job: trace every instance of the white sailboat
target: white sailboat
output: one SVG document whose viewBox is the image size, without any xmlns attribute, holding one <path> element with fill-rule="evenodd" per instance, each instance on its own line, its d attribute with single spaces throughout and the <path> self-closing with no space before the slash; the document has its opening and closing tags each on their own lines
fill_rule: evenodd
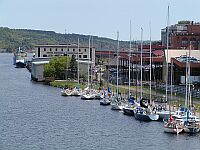
<svg viewBox="0 0 200 150">
<path fill-rule="evenodd" d="M 65 87 L 65 89 L 64 87 L 61 91 L 61 95 L 64 96 L 71 96 L 71 88 L 70 90 L 67 85 L 67 87 L 67 89 L 65 84 Z M 67 73 L 68 69 L 68 64 L 67 59 L 68 55 L 66 50 L 66 55 L 67 53 L 66 58 L 66 66 L 65 79 L 67 84 L 67 75 L 68 71 Z M 66 28 L 65 30 L 65 35 L 66 33 Z M 65 40 L 66 40 L 66 39 L 65 38 Z"/>
<path fill-rule="evenodd" d="M 112 98 L 111 107 L 112 110 L 122 110 L 123 108 L 122 102 L 121 104 L 122 99 L 121 95 L 119 95 L 118 79 L 119 64 L 119 32 L 117 32 L 117 89 L 116 96 L 115 94 Z"/>
<path fill-rule="evenodd" d="M 190 133 L 194 134 L 199 132 L 200 130 L 200 121 L 198 117 L 193 114 L 194 112 L 191 111 L 191 105 L 192 107 L 191 98 L 191 90 L 190 85 L 191 87 L 190 72 L 190 62 L 188 60 L 188 56 L 190 59 L 191 42 L 190 44 L 189 57 L 187 53 L 186 54 L 187 58 L 186 65 L 186 90 L 185 105 L 187 109 L 186 114 L 187 115 L 183 116 L 184 126 L 184 132 L 189 133 Z M 188 105 L 189 103 L 189 107 Z"/>
<path fill-rule="evenodd" d="M 155 121 L 159 119 L 159 115 L 155 114 L 156 113 L 152 111 L 150 106 L 149 103 L 146 107 L 148 108 L 143 108 L 137 109 L 136 114 L 135 112 L 135 117 L 137 120 L 144 121 Z M 151 51 L 152 53 L 151 48 L 151 26 L 150 28 L 150 104 L 152 104 L 151 91 L 151 69 L 152 63 L 151 54 L 152 56 Z M 141 34 L 141 103 L 142 101 L 142 89 L 143 91 L 142 86 L 142 50 L 143 48 L 142 43 L 142 39 L 143 29 L 140 31 L 142 31 Z"/>
<path fill-rule="evenodd" d="M 178 134 L 183 131 L 182 120 L 182 118 L 173 118 L 171 111 L 170 104 L 169 105 L 169 110 L 170 114 L 169 115 L 169 119 L 164 120 L 164 132 L 169 133 L 173 133 Z M 168 10 L 167 25 L 167 46 L 166 61 L 166 101 L 168 101 L 168 87 L 167 89 L 168 85 L 168 57 L 169 41 L 169 7 L 168 5 Z M 171 71 L 171 78 L 172 76 L 172 69 Z M 171 79 L 171 84 L 172 82 L 172 77 Z M 172 67 L 172 64 L 171 65 Z"/>
<path fill-rule="evenodd" d="M 95 94 L 91 91 L 90 78 L 90 60 L 91 62 L 90 55 L 90 44 L 91 36 L 89 36 L 89 44 L 88 59 L 88 87 L 86 88 L 81 96 L 81 99 L 87 100 L 91 100 L 95 98 Z"/>
<path fill-rule="evenodd" d="M 110 105 L 111 103 L 111 98 L 108 90 L 107 93 L 104 88 L 103 93 L 104 91 L 103 96 L 103 97 L 104 98 L 100 99 L 100 105 Z"/>
<path fill-rule="evenodd" d="M 77 86 L 73 88 L 75 89 L 72 89 L 71 94 L 71 96 L 81 96 L 82 94 L 82 92 L 80 88 L 79 74 L 79 39 L 78 37 L 78 41 L 77 54 L 77 61 L 78 59 L 77 64 Z"/>
<path fill-rule="evenodd" d="M 130 66 L 131 66 L 130 60 L 131 56 L 131 46 L 132 48 L 131 41 L 131 20 L 130 23 L 130 40 L 129 55 L 129 70 L 128 68 L 129 72 L 129 78 L 128 93 L 128 105 L 126 105 L 123 109 L 123 114 L 127 115 L 134 116 L 134 109 L 136 105 L 135 100 L 135 99 L 131 94 L 130 90 L 131 76 L 130 70 L 131 70 Z"/>
</svg>

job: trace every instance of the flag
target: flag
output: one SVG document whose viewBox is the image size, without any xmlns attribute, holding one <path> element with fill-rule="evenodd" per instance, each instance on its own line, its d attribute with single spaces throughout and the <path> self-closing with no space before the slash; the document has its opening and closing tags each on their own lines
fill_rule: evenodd
<svg viewBox="0 0 200 150">
<path fill-rule="evenodd" d="M 111 90 L 109 86 L 108 89 L 108 93 L 111 93 Z"/>
</svg>

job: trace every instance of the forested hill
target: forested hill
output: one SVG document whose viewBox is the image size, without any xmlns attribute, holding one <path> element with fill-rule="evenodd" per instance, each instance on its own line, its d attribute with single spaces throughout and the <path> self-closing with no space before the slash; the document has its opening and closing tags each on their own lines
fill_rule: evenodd
<svg viewBox="0 0 200 150">
<path fill-rule="evenodd" d="M 11 29 L 4 27 L 0 27 L 0 49 L 6 49 L 10 52 L 14 51 L 14 50 L 20 46 L 28 50 L 33 48 L 35 44 L 60 44 L 77 43 L 77 40 L 79 36 L 81 46 L 88 46 L 89 36 L 90 35 L 70 34 L 62 34 L 51 31 L 32 30 L 26 29 Z M 117 41 L 112 39 L 101 37 L 96 36 L 92 36 L 93 40 L 93 44 L 96 48 L 96 50 L 116 50 L 117 42 Z M 120 41 L 120 48 L 124 49 L 128 49 L 129 47 L 129 42 L 127 41 Z"/>
</svg>

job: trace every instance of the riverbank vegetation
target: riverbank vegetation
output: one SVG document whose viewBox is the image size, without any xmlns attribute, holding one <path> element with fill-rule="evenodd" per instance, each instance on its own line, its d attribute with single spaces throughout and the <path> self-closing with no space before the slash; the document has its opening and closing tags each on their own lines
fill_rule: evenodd
<svg viewBox="0 0 200 150">
<path fill-rule="evenodd" d="M 47 78 L 53 78 L 57 80 L 64 80 L 69 79 L 67 78 L 73 79 L 77 78 L 77 63 L 75 57 L 75 55 L 72 55 L 72 58 L 68 56 L 64 56 L 56 57 L 52 58 L 49 63 L 44 66 L 44 77 Z"/>
<path fill-rule="evenodd" d="M 41 44 L 64 44 L 77 43 L 78 37 L 80 40 L 80 45 L 83 46 L 88 46 L 88 43 L 89 35 L 73 34 L 75 33 L 69 34 L 70 33 L 66 34 L 57 33 L 53 31 L 32 30 L 30 29 L 12 29 L 5 27 L 0 27 L 0 49 L 6 49 L 8 53 L 9 52 L 12 52 L 18 48 L 18 47 L 22 47 L 23 49 L 30 50 L 34 48 L 34 45 Z M 93 45 L 96 49 L 97 50 L 111 50 L 111 51 L 116 49 L 116 40 L 111 39 L 102 37 L 94 36 L 92 36 L 93 41 Z M 120 46 L 122 49 L 127 48 L 128 50 L 129 46 L 129 42 L 127 41 L 120 41 Z"/>
</svg>

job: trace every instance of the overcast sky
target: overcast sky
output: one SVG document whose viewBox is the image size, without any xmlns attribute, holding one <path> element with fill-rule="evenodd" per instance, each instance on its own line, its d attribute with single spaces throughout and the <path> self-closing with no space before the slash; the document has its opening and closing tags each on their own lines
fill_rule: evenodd
<svg viewBox="0 0 200 150">
<path fill-rule="evenodd" d="M 193 20 L 199 23 L 200 19 L 200 0 L 0 0 L 0 26 L 12 28 L 38 29 L 58 32 L 60 33 L 64 33 L 66 28 L 69 33 L 89 34 L 116 39 L 116 32 L 119 31 L 120 35 L 120 40 L 129 40 L 129 23 L 132 19 L 132 37 L 138 41 L 140 38 L 140 29 L 143 28 L 144 32 L 144 40 L 149 40 L 149 22 L 151 22 L 152 30 L 152 40 L 160 40 L 160 30 L 166 26 L 167 18 L 167 8 L 170 4 L 170 24 L 175 24 L 179 20 Z"/>
</svg>

